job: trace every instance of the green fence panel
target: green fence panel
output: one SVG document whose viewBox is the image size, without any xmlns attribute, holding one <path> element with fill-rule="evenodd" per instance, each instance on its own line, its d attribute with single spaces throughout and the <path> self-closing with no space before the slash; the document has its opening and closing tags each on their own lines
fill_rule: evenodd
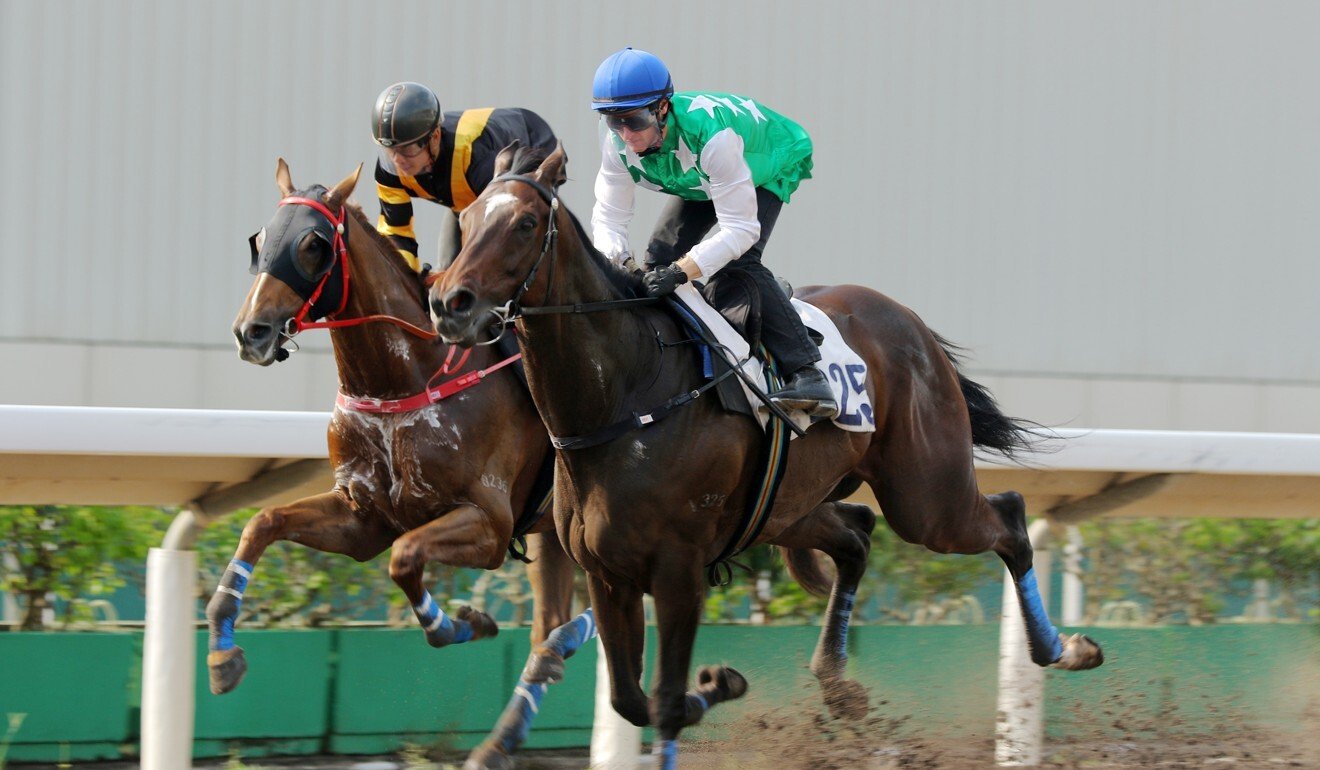
<svg viewBox="0 0 1320 770">
<path fill-rule="evenodd" d="M 1223 733 L 1256 727 L 1285 732 L 1301 729 L 1320 692 L 1320 629 L 1318 625 L 1255 624 L 1189 627 L 1085 629 L 1105 649 L 1105 666 L 1089 672 L 1047 671 L 1046 727 L 1049 738 L 1061 740 L 1072 734 L 1093 734 L 1096 724 L 1106 727 L 1114 736 L 1145 737 Z"/>
<path fill-rule="evenodd" d="M 139 672 L 140 635 L 127 633 L 0 633 L 0 661 L 4 661 L 0 682 L 0 717 L 10 714 L 26 714 L 7 755 L 10 761 L 50 761 L 118 758 L 120 746 L 129 739 L 132 719 L 129 703 L 131 683 Z M 0 723 L 0 732 L 7 727 L 8 719 Z"/>
<path fill-rule="evenodd" d="M 204 634 L 198 633 L 196 756 L 386 752 L 410 743 L 465 749 L 482 740 L 507 704 L 528 652 L 528 629 L 505 629 L 493 639 L 437 650 L 427 646 L 419 630 L 413 628 L 318 631 L 247 631 L 241 637 L 251 669 L 239 689 L 225 696 L 212 696 L 207 687 Z M 1305 723 L 1320 691 L 1320 626 L 1272 624 L 1199 627 L 1086 629 L 1106 649 L 1106 666 L 1093 672 L 1046 672 L 1046 736 L 1058 745 L 1077 735 L 1094 735 L 1097 723 L 1131 739 L 1259 727 L 1287 731 Z M 72 761 L 115 758 L 135 752 L 142 635 L 133 633 L 0 634 L 0 714 L 27 714 L 9 752 L 9 761 Z M 894 720 L 896 732 L 993 738 L 997 690 L 998 625 L 917 627 L 858 626 L 851 632 L 849 674 L 868 688 L 874 716 Z M 720 706 L 688 734 L 693 740 L 733 738 L 747 719 L 803 725 L 825 712 L 819 688 L 807 668 L 819 631 L 813 626 L 705 626 L 699 635 L 692 666 L 723 663 L 739 669 L 750 681 L 746 698 Z M 565 679 L 549 688 L 527 747 L 578 747 L 588 745 L 593 716 L 597 650 L 593 642 L 568 661 Z M 648 691 L 656 648 L 654 628 L 648 628 L 644 685 Z"/>
<path fill-rule="evenodd" d="M 506 629 L 494 638 L 438 649 L 429 647 L 420 628 L 340 631 L 338 664 L 331 704 L 333 731 L 330 746 L 337 753 L 391 751 L 409 743 L 464 749 L 476 744 L 492 725 L 511 692 L 524 660 L 518 659 L 511 639 L 521 636 L 525 641 L 527 630 Z"/>
<path fill-rule="evenodd" d="M 206 658 L 207 632 L 197 633 L 195 756 L 226 756 L 240 741 L 246 756 L 316 753 L 329 729 L 328 707 L 332 675 L 332 657 L 337 630 L 251 630 L 242 632 L 237 640 L 244 649 L 249 670 L 237 689 L 220 696 L 210 694 Z"/>
<path fill-rule="evenodd" d="M 899 732 L 919 732 L 955 736 L 993 733 L 996 707 L 999 625 L 901 627 L 903 626 L 855 626 L 850 647 L 850 674 L 870 689 L 871 705 L 879 707 L 876 713 L 883 718 L 902 720 Z"/>
<path fill-rule="evenodd" d="M 873 717 L 894 719 L 896 731 L 936 730 L 943 734 L 961 735 L 993 731 L 997 678 L 998 626 L 935 626 L 927 627 L 855 626 L 850 630 L 848 675 L 868 688 Z M 701 629 L 693 660 L 695 665 L 723 662 L 736 668 L 749 680 L 749 691 L 744 699 L 719 706 L 692 732 L 692 738 L 719 740 L 729 735 L 745 719 L 758 719 L 797 725 L 827 713 L 819 685 L 808 669 L 820 631 L 817 626 L 708 626 Z"/>
</svg>

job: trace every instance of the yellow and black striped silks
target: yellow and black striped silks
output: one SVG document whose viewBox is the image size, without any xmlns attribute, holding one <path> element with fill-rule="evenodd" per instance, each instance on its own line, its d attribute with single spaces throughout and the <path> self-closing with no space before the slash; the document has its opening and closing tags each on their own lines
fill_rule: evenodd
<svg viewBox="0 0 1320 770">
<path fill-rule="evenodd" d="M 501 149 L 516 140 L 528 146 L 540 147 L 550 153 L 558 141 L 547 123 L 533 112 L 519 108 L 482 108 L 444 113 L 440 149 L 430 169 L 414 177 L 399 173 L 386 153 L 379 154 L 375 172 L 380 208 L 377 229 L 395 244 L 404 258 L 416 270 L 420 269 L 412 203 L 413 198 L 426 199 L 460 212 L 472 203 L 492 178 L 495 158 Z"/>
</svg>

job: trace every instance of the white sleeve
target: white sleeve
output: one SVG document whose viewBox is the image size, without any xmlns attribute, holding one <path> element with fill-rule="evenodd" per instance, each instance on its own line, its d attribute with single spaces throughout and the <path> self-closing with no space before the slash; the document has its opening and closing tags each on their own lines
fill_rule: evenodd
<svg viewBox="0 0 1320 770">
<path fill-rule="evenodd" d="M 607 136 L 603 141 L 601 164 L 594 185 L 595 200 L 591 220 L 593 245 L 606 256 L 616 261 L 629 252 L 629 225 L 634 213 L 635 183 L 613 146 L 611 139 Z"/>
<path fill-rule="evenodd" d="M 709 277 L 731 261 L 741 256 L 754 245 L 760 236 L 756 193 L 750 170 L 744 157 L 743 139 L 731 129 L 725 129 L 714 136 L 704 147 L 701 154 L 701 166 L 709 181 L 709 193 L 716 212 L 718 228 L 714 234 L 689 251 L 704 277 Z"/>
</svg>

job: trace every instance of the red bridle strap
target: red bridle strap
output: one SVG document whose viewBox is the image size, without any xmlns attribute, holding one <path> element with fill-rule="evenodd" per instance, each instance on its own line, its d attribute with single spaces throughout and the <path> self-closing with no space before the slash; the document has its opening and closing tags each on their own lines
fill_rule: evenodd
<svg viewBox="0 0 1320 770">
<path fill-rule="evenodd" d="M 326 317 L 331 317 L 343 311 L 348 301 L 350 279 L 346 245 L 344 239 L 346 210 L 342 205 L 340 214 L 337 218 L 322 201 L 298 196 L 289 196 L 279 201 L 279 206 L 290 205 L 305 205 L 321 213 L 334 227 L 334 235 L 332 245 L 334 259 L 342 263 L 343 286 L 340 307 Z M 333 273 L 333 266 L 320 281 L 316 288 L 293 319 L 294 334 L 306 328 L 314 328 L 312 324 L 306 323 L 304 319 L 320 296 L 328 279 Z"/>
<path fill-rule="evenodd" d="M 341 391 L 337 396 L 336 403 L 339 408 L 351 411 L 374 413 L 399 413 L 413 411 L 433 404 L 479 383 L 490 374 L 521 359 L 521 354 L 517 354 L 484 369 L 469 372 L 433 387 L 429 383 L 426 389 L 422 392 L 403 399 L 388 400 L 372 398 L 348 396 Z M 466 360 L 469 350 L 464 353 L 455 369 L 460 368 Z M 448 358 L 436 376 L 446 372 L 449 366 Z M 450 356 L 454 355 L 452 346 Z"/>
<path fill-rule="evenodd" d="M 323 278 L 312 295 L 293 319 L 293 334 L 309 329 L 332 329 L 350 327 L 369 322 L 380 321 L 391 323 L 422 339 L 432 340 L 438 337 L 436 333 L 399 318 L 384 314 L 374 314 L 356 318 L 311 322 L 304 320 L 318 298 L 333 269 Z M 323 215 L 335 228 L 335 237 L 332 246 L 336 258 L 343 261 L 343 293 L 340 307 L 327 317 L 338 315 L 347 304 L 349 293 L 349 267 L 346 244 L 344 240 L 346 212 L 342 207 L 340 216 L 336 217 L 322 201 L 297 196 L 291 196 L 282 200 L 279 205 L 293 204 L 309 206 Z"/>
</svg>

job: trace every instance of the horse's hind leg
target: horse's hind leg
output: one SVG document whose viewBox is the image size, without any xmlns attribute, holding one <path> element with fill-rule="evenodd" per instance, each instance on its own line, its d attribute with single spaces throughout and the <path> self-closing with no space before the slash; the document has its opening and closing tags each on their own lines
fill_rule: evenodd
<svg viewBox="0 0 1320 770">
<path fill-rule="evenodd" d="M 870 548 L 870 536 L 876 521 L 875 513 L 867 506 L 840 502 L 823 504 L 775 538 L 774 543 L 788 549 L 785 554 L 790 570 L 803 586 L 814 593 L 823 593 L 825 579 L 809 549 L 819 550 L 829 555 L 836 565 L 836 576 L 831 587 L 825 622 L 809 667 L 821 684 L 825 702 L 832 715 L 839 718 L 860 719 L 866 715 L 869 700 L 864 688 L 857 682 L 845 678 L 847 634 L 857 587 L 864 573 Z"/>
<path fill-rule="evenodd" d="M 430 645 L 440 647 L 496 636 L 498 627 L 488 615 L 470 607 L 461 607 L 452 619 L 440 608 L 422 582 L 426 564 L 435 561 L 451 566 L 490 569 L 501 564 L 509 536 L 509 531 L 497 532 L 493 516 L 476 505 L 464 504 L 401 536 L 394 543 L 390 564 L 390 576 L 407 596 Z M 511 515 L 502 518 L 512 522 Z"/>
<path fill-rule="evenodd" d="M 673 770 L 677 761 L 677 740 L 682 728 L 699 722 L 706 711 L 718 703 L 740 697 L 747 691 L 747 682 L 739 672 L 726 666 L 704 667 L 699 673 L 697 690 L 690 692 L 686 690 L 692 654 L 705 596 L 704 578 L 699 554 L 669 553 L 667 559 L 653 574 L 651 591 L 655 599 L 658 647 L 658 663 L 651 703 L 652 720 L 659 733 L 655 753 L 659 755 L 662 770 Z"/>
<path fill-rule="evenodd" d="M 1004 533 L 995 545 L 995 550 L 1007 566 L 1014 583 L 1026 629 L 1032 661 L 1039 665 L 1074 670 L 1093 668 L 1103 664 L 1103 654 L 1098 644 L 1085 635 L 1078 634 L 1065 638 L 1054 627 L 1041 600 L 1033 566 L 1034 555 L 1026 526 L 1024 501 L 1018 493 L 1010 491 L 986 497 L 986 501 L 998 514 L 1004 525 Z"/>
<path fill-rule="evenodd" d="M 255 566 L 271 543 L 287 539 L 320 551 L 345 554 L 359 561 L 369 560 L 387 548 L 394 536 L 376 520 L 357 515 L 342 494 L 330 492 L 300 500 L 288 505 L 262 509 L 248 521 L 244 528 L 238 548 L 206 610 L 210 632 L 208 659 L 211 692 L 218 695 L 232 691 L 241 681 L 247 669 L 242 648 L 234 645 L 233 634 L 244 592 Z"/>
<path fill-rule="evenodd" d="M 547 686 L 559 681 L 563 677 L 565 660 L 596 635 L 596 625 L 590 608 L 569 620 L 575 567 L 560 545 L 555 532 L 530 535 L 528 573 L 533 590 L 535 618 L 531 636 L 533 648 L 512 697 L 491 734 L 470 754 L 464 766 L 465 770 L 493 770 L 513 767 L 511 756 L 525 739 L 536 715 Z"/>
</svg>

